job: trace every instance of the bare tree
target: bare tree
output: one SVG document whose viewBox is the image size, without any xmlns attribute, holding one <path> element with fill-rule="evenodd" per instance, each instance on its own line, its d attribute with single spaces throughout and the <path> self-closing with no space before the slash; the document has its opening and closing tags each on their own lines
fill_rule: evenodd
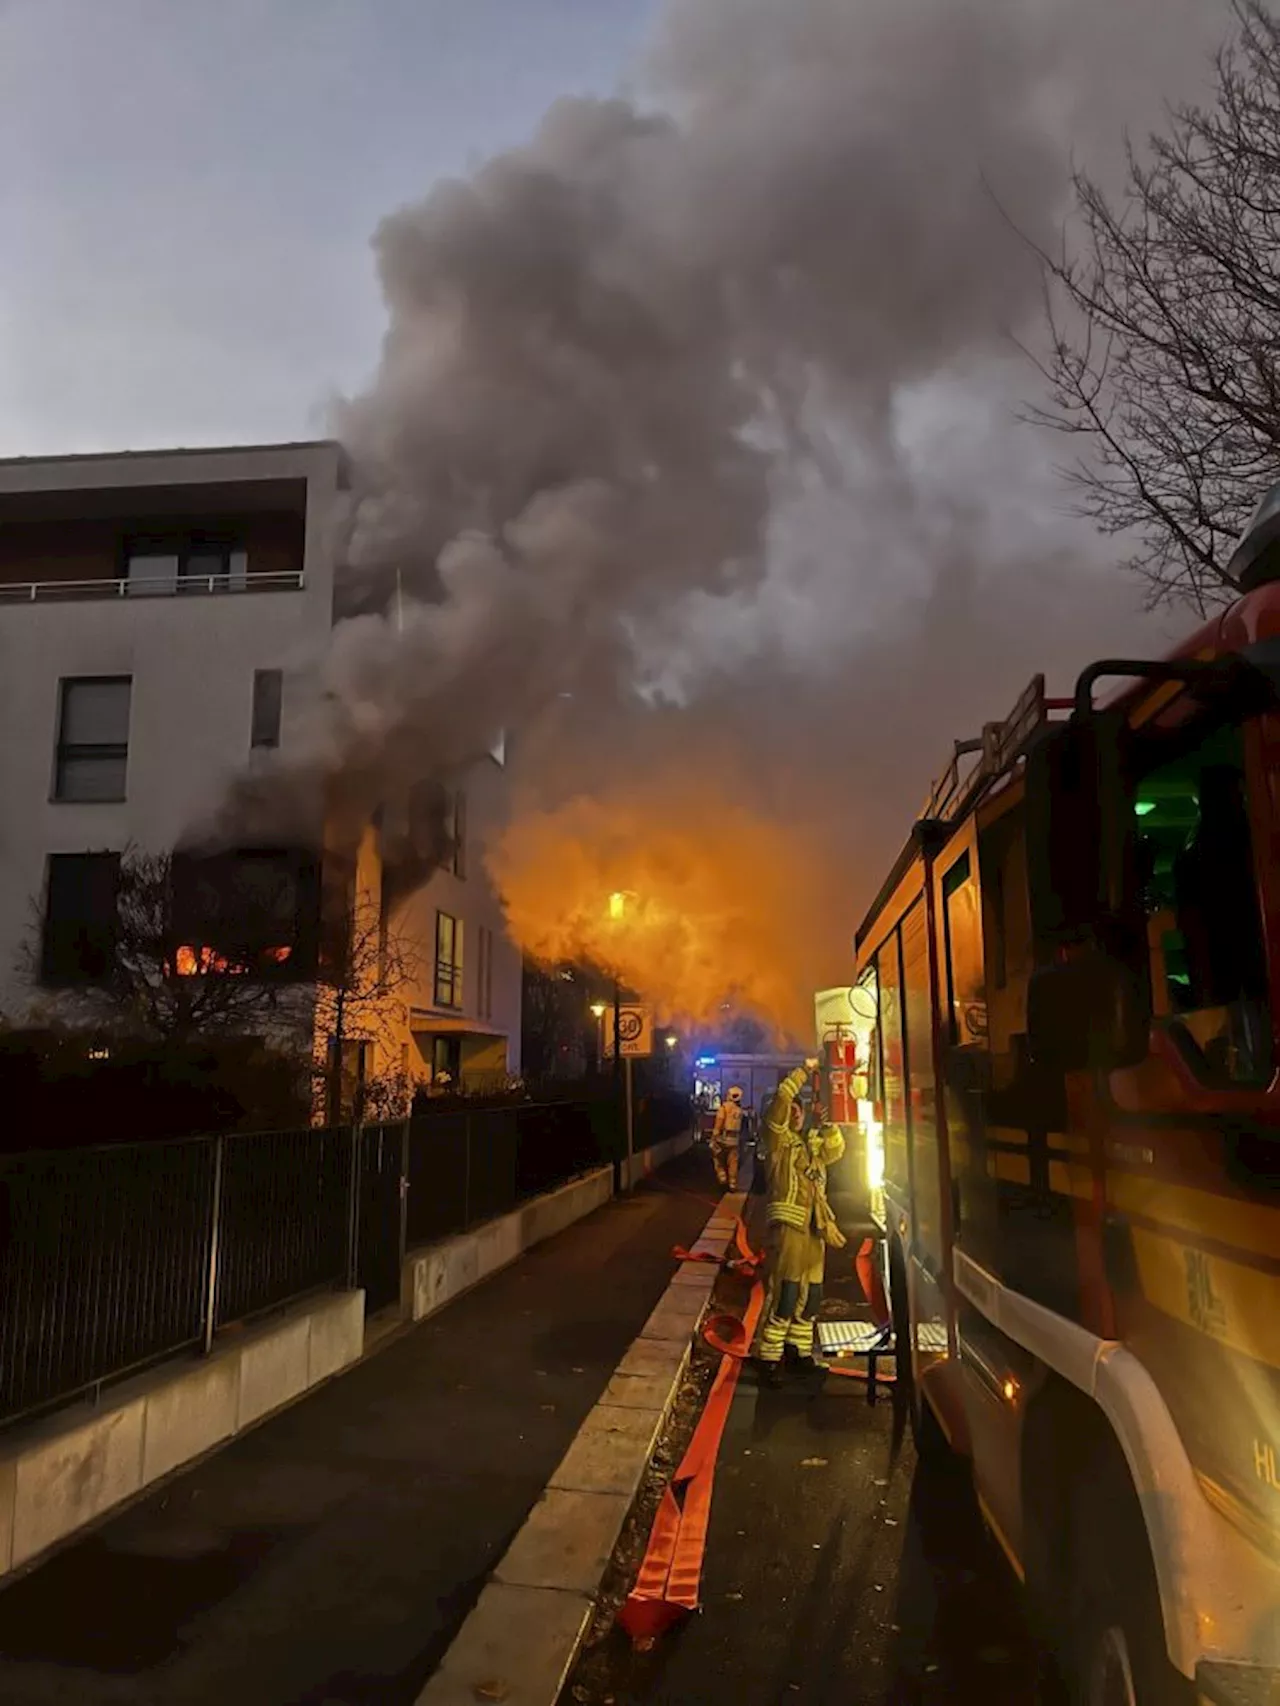
<svg viewBox="0 0 1280 1706">
<path fill-rule="evenodd" d="M 403 1033 L 403 995 L 420 971 L 420 954 L 415 940 L 391 929 L 382 905 L 364 895 L 353 902 L 348 923 L 326 958 L 317 987 L 314 1025 L 317 1090 L 330 1122 L 368 1114 L 387 1119 L 408 1108 L 417 1082 L 399 1063 L 399 1046 Z M 362 1068 L 370 1054 L 393 1064 L 369 1073 Z"/>
<path fill-rule="evenodd" d="M 274 921 L 249 916 L 254 909 L 250 897 L 241 897 L 241 948 L 221 951 L 185 939 L 174 908 L 174 860 L 171 854 L 130 851 L 121 857 L 116 886 L 114 920 L 91 946 L 87 943 L 79 977 L 66 987 L 51 987 L 42 1004 L 48 1015 L 79 1030 L 92 1028 L 177 1047 L 211 1036 L 243 1035 L 273 1024 L 281 992 L 246 944 L 271 938 Z M 38 913 L 21 956 L 24 971 L 36 979 L 44 975 L 44 922 Z"/>
<path fill-rule="evenodd" d="M 1075 180 L 1082 225 L 1080 246 L 1045 260 L 1051 348 L 1040 363 L 1052 397 L 1030 417 L 1084 441 L 1081 455 L 1069 470 L 1083 511 L 1106 533 L 1136 541 L 1127 565 L 1147 582 L 1150 604 L 1188 600 L 1205 611 L 1235 591 L 1227 567 L 1232 548 L 1263 490 L 1280 476 L 1280 25 L 1261 0 L 1235 0 L 1236 31 L 1218 57 L 1212 101 L 1172 108 L 1167 134 L 1152 138 L 1147 158 L 1130 149 L 1126 193 L 1116 201 L 1085 175 Z"/>
</svg>

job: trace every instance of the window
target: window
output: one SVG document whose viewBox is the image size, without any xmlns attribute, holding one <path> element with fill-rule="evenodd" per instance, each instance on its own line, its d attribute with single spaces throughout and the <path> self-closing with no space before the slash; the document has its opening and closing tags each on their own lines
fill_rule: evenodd
<svg viewBox="0 0 1280 1706">
<path fill-rule="evenodd" d="M 466 794 L 461 790 L 454 790 L 449 797 L 446 810 L 446 830 L 450 845 L 449 868 L 456 877 L 466 878 Z"/>
<path fill-rule="evenodd" d="M 878 951 L 875 962 L 879 1000 L 879 1045 L 885 1152 L 886 1177 L 905 1199 L 909 1190 L 910 1177 L 907 1154 L 907 1128 L 908 1112 L 899 933 L 896 929 Z"/>
<path fill-rule="evenodd" d="M 962 1047 L 984 1042 L 987 1034 L 981 919 L 977 887 L 972 878 L 970 855 L 966 852 L 946 874 L 943 881 L 947 987 L 951 1042 Z"/>
<path fill-rule="evenodd" d="M 313 861 L 305 855 L 284 850 L 251 849 L 206 855 L 175 853 L 172 860 L 171 928 L 174 948 L 174 969 L 179 976 L 211 971 L 250 975 L 260 979 L 288 981 L 315 974 L 315 919 L 318 911 L 317 874 Z"/>
<path fill-rule="evenodd" d="M 327 1119 L 331 1126 L 363 1118 L 366 1084 L 371 1075 L 372 1059 L 372 1043 L 366 1040 L 330 1036 L 327 1047 L 328 1071 Z"/>
<path fill-rule="evenodd" d="M 251 747 L 255 749 L 279 747 L 282 713 L 283 672 L 279 669 L 255 670 L 253 681 L 251 732 Z"/>
<path fill-rule="evenodd" d="M 488 928 L 480 926 L 477 939 L 478 961 L 478 1017 L 485 1020 L 492 1019 L 492 983 L 494 935 Z"/>
<path fill-rule="evenodd" d="M 117 897 L 120 857 L 116 852 L 52 855 L 48 862 L 45 906 L 41 947 L 41 982 L 51 986 L 71 986 L 104 982 L 111 970 L 117 942 Z"/>
<path fill-rule="evenodd" d="M 864 1099 L 882 1106 L 884 1097 L 882 1065 L 882 1026 L 876 962 L 872 962 L 866 969 L 851 992 L 851 1005 L 855 1017 L 872 1023 L 866 1058 L 866 1081 Z"/>
<path fill-rule="evenodd" d="M 434 1081 L 447 1080 L 456 1085 L 461 1075 L 461 1039 L 456 1036 L 437 1036 L 432 1039 L 431 1052 L 431 1074 Z"/>
<path fill-rule="evenodd" d="M 941 1259 L 941 1197 L 934 1075 L 933 1022 L 926 914 L 924 904 L 918 900 L 906 915 L 901 926 L 903 1013 L 905 1019 L 908 1114 L 907 1122 L 911 1147 L 911 1179 L 915 1212 L 915 1239 L 935 1262 Z"/>
<path fill-rule="evenodd" d="M 248 561 L 245 551 L 229 538 L 199 532 L 179 535 L 144 535 L 131 538 L 125 544 L 123 574 L 130 595 L 164 595 L 187 591 L 204 592 L 244 586 Z"/>
<path fill-rule="evenodd" d="M 1134 805 L 1146 908 L 1154 1011 L 1204 1078 L 1217 1082 L 1260 1083 L 1270 1076 L 1271 1056 L 1267 974 L 1248 800 L 1242 730 L 1230 726 L 1211 733 L 1152 770 L 1138 783 Z"/>
<path fill-rule="evenodd" d="M 66 679 L 62 680 L 54 795 L 55 800 L 71 802 L 121 802 L 125 797 L 131 689 L 131 677 Z"/>
<path fill-rule="evenodd" d="M 436 920 L 435 1001 L 438 1006 L 461 1009 L 463 1002 L 463 922 L 444 911 L 437 911 Z"/>
<path fill-rule="evenodd" d="M 151 544 L 139 542 L 126 548 L 123 578 L 127 581 L 129 596 L 169 594 L 175 591 L 179 573 L 180 559 L 177 550 L 165 548 L 161 543 Z"/>
</svg>

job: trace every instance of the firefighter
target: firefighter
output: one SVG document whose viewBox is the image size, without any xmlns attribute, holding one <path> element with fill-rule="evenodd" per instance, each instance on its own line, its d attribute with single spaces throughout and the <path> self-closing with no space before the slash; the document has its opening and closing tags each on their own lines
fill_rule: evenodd
<svg viewBox="0 0 1280 1706">
<path fill-rule="evenodd" d="M 711 1138 L 712 1153 L 717 1181 L 731 1191 L 736 1191 L 739 1159 L 739 1147 L 743 1124 L 742 1089 L 733 1085 L 717 1112 Z"/>
<path fill-rule="evenodd" d="M 808 1125 L 798 1093 L 819 1064 L 812 1058 L 781 1081 L 766 1117 L 765 1130 L 769 1172 L 768 1231 L 766 1246 L 766 1299 L 754 1349 L 763 1384 L 774 1388 L 781 1383 L 783 1356 L 789 1349 L 804 1371 L 819 1376 L 828 1366 L 815 1349 L 815 1323 L 821 1302 L 827 1248 L 843 1248 L 845 1241 L 826 1198 L 827 1168 L 842 1157 L 845 1145 L 840 1128 L 828 1120 L 816 1102 Z"/>
</svg>

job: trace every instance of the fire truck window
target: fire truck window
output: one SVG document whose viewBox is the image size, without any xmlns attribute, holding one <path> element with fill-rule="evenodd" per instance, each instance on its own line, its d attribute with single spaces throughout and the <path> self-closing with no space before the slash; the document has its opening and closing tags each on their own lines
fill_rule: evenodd
<svg viewBox="0 0 1280 1706">
<path fill-rule="evenodd" d="M 899 934 L 897 930 L 878 951 L 876 962 L 880 1000 L 880 1031 L 886 1178 L 904 1194 L 909 1190 L 906 1093 L 904 1074 L 903 1019 L 901 989 Z"/>
<path fill-rule="evenodd" d="M 1180 756 L 1150 771 L 1138 784 L 1135 800 L 1139 860 L 1143 878 L 1156 1017 L 1166 1023 L 1196 1068 L 1209 1081 L 1244 1083 L 1264 1081 L 1271 1073 L 1271 1049 L 1266 968 L 1255 873 L 1241 729 L 1220 729 Z"/>
<path fill-rule="evenodd" d="M 1018 807 L 1004 812 L 980 837 L 979 861 L 987 952 L 986 1024 L 988 1045 L 999 1084 L 1007 1081 L 1016 1071 L 1018 1039 L 1025 1030 L 1026 991 L 1032 956 L 1023 813 Z"/>
<path fill-rule="evenodd" d="M 966 1046 L 985 1042 L 987 1031 L 980 907 L 976 883 L 973 878 L 969 853 L 965 854 L 946 874 L 943 883 L 946 961 L 951 1042 L 955 1045 Z"/>
<path fill-rule="evenodd" d="M 881 1061 L 881 1018 L 876 966 L 874 962 L 866 970 L 851 993 L 851 1004 L 856 1019 L 870 1024 L 871 1028 L 860 1054 L 864 1058 L 866 1082 L 865 1098 L 873 1103 L 883 1103 L 884 1094 Z"/>
<path fill-rule="evenodd" d="M 909 1124 L 912 1161 L 912 1184 L 915 1209 L 915 1236 L 919 1245 L 936 1262 L 941 1260 L 941 1193 L 936 1112 L 935 1061 L 933 1047 L 933 1009 L 930 976 L 928 934 L 923 903 L 917 902 L 902 923 L 902 955 L 907 1044 L 907 1072 L 910 1115 Z"/>
</svg>

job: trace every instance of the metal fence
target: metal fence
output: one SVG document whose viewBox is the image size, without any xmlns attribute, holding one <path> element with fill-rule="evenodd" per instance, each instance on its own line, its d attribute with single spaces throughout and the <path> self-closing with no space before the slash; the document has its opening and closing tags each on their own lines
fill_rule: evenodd
<svg viewBox="0 0 1280 1706">
<path fill-rule="evenodd" d="M 351 1132 L 307 1130 L 37 1152 L 0 1159 L 0 1423 L 80 1394 L 181 1350 L 210 1347 L 218 1328 L 348 1279 L 354 1250 L 351 1217 L 355 1168 Z"/>
<path fill-rule="evenodd" d="M 0 1157 L 0 1425 L 68 1400 L 174 1353 L 211 1348 L 218 1330 L 324 1288 L 360 1286 L 372 1311 L 396 1301 L 406 1249 L 468 1228 L 619 1154 L 621 1127 L 615 1103 L 603 1098 L 442 1109 L 407 1122 L 148 1142 Z M 643 1149 L 688 1124 L 688 1106 L 682 1097 L 650 1098 L 638 1109 L 636 1148 Z"/>
<path fill-rule="evenodd" d="M 220 1159 L 218 1212 L 214 1221 L 212 1331 L 310 1291 L 333 1285 L 348 1277 L 352 1236 L 352 1184 L 356 1169 L 352 1131 L 347 1127 L 260 1134 L 250 1137 L 231 1135 L 216 1141 Z"/>
<path fill-rule="evenodd" d="M 456 1108 L 410 1121 L 408 1137 L 406 1237 L 410 1246 L 453 1233 L 510 1210 L 520 1202 L 614 1156 L 609 1138 L 613 1112 L 605 1103 L 582 1102 L 528 1103 L 471 1111 Z"/>
</svg>

